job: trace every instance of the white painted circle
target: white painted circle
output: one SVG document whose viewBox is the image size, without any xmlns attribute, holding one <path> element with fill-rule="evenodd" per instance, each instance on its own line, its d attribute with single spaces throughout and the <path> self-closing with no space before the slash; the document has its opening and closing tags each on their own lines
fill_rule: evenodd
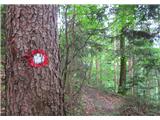
<svg viewBox="0 0 160 120">
<path fill-rule="evenodd" d="M 44 62 L 44 56 L 42 54 L 38 53 L 33 56 L 33 60 L 35 64 L 39 64 Z"/>
</svg>

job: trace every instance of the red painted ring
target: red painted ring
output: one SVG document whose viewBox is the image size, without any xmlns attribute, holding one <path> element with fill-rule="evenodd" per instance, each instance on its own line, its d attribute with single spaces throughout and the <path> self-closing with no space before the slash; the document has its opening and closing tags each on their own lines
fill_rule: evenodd
<svg viewBox="0 0 160 120">
<path fill-rule="evenodd" d="M 48 56 L 44 50 L 40 49 L 35 49 L 37 50 L 32 50 L 31 53 L 32 54 L 28 56 L 30 56 L 28 61 L 29 61 L 30 66 L 35 67 L 42 67 L 48 65 Z M 36 54 L 38 54 L 38 53 L 43 55 L 44 57 L 44 61 L 42 63 L 36 64 L 35 64 L 33 56 Z"/>
</svg>

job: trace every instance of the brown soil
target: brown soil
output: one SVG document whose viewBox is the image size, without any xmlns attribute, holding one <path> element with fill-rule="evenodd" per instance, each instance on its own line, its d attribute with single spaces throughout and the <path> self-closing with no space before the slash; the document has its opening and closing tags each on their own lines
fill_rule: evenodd
<svg viewBox="0 0 160 120">
<path fill-rule="evenodd" d="M 82 95 L 83 107 L 84 115 L 118 115 L 119 113 L 119 108 L 125 103 L 125 99 L 121 96 L 117 95 L 113 93 L 106 93 L 91 87 L 84 87 L 82 90 Z"/>
</svg>

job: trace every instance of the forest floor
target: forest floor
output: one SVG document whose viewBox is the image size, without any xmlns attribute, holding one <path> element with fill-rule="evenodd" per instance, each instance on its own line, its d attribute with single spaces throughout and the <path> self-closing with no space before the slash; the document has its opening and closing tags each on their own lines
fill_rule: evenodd
<svg viewBox="0 0 160 120">
<path fill-rule="evenodd" d="M 113 93 L 106 93 L 96 89 L 97 88 L 87 87 L 83 87 L 82 92 L 82 99 L 83 103 L 82 103 L 84 107 L 83 108 L 84 115 L 115 115 L 119 114 L 119 108 L 125 103 L 125 99 L 121 96 L 119 96 Z"/>
<path fill-rule="evenodd" d="M 80 105 L 80 108 L 82 108 L 82 111 L 80 110 L 81 111 L 77 110 L 81 113 L 75 112 L 77 113 L 73 115 L 78 115 L 89 116 L 87 115 L 96 116 L 118 116 L 120 115 L 129 116 L 142 115 L 140 116 L 149 115 L 156 115 L 160 116 L 160 110 L 158 106 L 156 104 L 156 107 L 136 98 L 132 96 L 124 96 L 117 94 L 113 92 L 107 92 L 91 87 L 85 86 L 82 88 L 81 95 L 81 101 L 82 105 Z M 1 115 L 4 115 L 4 111 L 3 107 L 1 113 L 2 111 Z M 77 109 L 79 109 L 79 106 L 77 106 Z"/>
<path fill-rule="evenodd" d="M 83 115 L 94 115 L 109 116 L 124 115 L 129 116 L 138 115 L 142 116 L 143 115 L 160 115 L 160 111 L 158 110 L 157 114 L 149 112 L 149 110 L 150 106 L 144 103 L 140 104 L 139 103 L 134 97 L 130 99 L 127 98 L 112 92 L 105 92 L 92 87 L 85 86 L 82 90 L 82 97 Z"/>
</svg>

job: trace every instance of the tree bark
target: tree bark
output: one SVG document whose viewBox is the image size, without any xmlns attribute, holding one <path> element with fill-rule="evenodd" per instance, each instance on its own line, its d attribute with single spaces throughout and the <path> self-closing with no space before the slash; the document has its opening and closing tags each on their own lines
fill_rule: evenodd
<svg viewBox="0 0 160 120">
<path fill-rule="evenodd" d="M 66 52 L 65 58 L 65 62 L 63 72 L 62 70 L 63 74 L 62 72 L 64 82 L 64 86 L 65 86 L 67 79 L 67 72 L 69 64 L 68 66 L 68 64 L 70 51 L 68 50 L 70 50 L 69 47 L 68 32 L 68 28 L 67 15 L 68 6 L 66 6 L 65 11 L 65 38 L 66 42 L 65 40 L 66 44 L 65 46 L 66 48 L 65 54 Z"/>
<path fill-rule="evenodd" d="M 87 79 L 88 83 L 89 84 L 92 78 L 92 72 L 93 60 L 94 59 L 90 58 L 90 64 L 89 68 L 88 75 Z"/>
<path fill-rule="evenodd" d="M 159 73 L 160 71 L 156 70 L 155 72 L 157 73 L 155 73 L 157 77 L 157 84 L 158 92 L 157 90 L 158 94 L 157 93 L 159 104 L 160 102 L 160 84 Z"/>
<path fill-rule="evenodd" d="M 115 57 L 114 64 L 114 86 L 115 92 L 119 91 L 117 90 L 118 86 L 118 81 L 117 77 L 118 79 L 117 72 L 118 66 L 116 58 Z M 114 41 L 113 45 L 114 49 L 115 53 L 117 49 L 117 43 L 115 39 Z"/>
<path fill-rule="evenodd" d="M 100 65 L 99 60 L 97 55 L 96 58 L 96 79 L 97 85 L 100 85 Z"/>
<path fill-rule="evenodd" d="M 57 6 L 53 5 L 8 5 L 7 8 L 6 29 L 7 31 L 7 47 L 6 45 L 7 53 L 6 75 L 7 85 L 7 98 L 6 115 L 64 115 L 63 103 L 64 101 L 62 81 L 60 77 L 59 69 L 60 69 L 59 51 L 57 41 Z M 36 49 L 41 49 L 45 50 L 48 56 L 49 63 L 45 66 L 41 67 L 31 67 L 27 61 L 26 54 L 32 52 L 30 51 Z"/>
<path fill-rule="evenodd" d="M 125 48 L 125 39 L 123 35 L 121 35 L 120 42 L 120 49 L 121 53 L 120 64 L 120 73 L 119 88 L 118 93 L 125 94 L 126 91 L 125 90 L 126 85 L 125 87 L 126 81 L 126 63 Z"/>
<path fill-rule="evenodd" d="M 133 57 L 130 57 L 128 60 L 128 70 L 129 80 L 132 81 L 131 94 L 134 95 L 135 93 L 134 87 L 135 85 L 133 77 Z"/>
</svg>

